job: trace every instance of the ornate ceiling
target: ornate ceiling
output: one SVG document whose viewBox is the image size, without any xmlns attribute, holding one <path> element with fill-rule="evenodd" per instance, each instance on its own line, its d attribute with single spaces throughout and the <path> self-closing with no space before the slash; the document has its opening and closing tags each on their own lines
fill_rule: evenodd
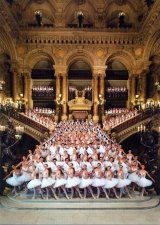
<svg viewBox="0 0 160 225">
<path fill-rule="evenodd" d="M 87 23 L 92 24 L 92 27 L 110 27 L 112 28 L 118 26 L 119 18 L 119 13 L 125 13 L 125 23 L 130 25 L 130 27 L 135 28 L 139 28 L 144 22 L 151 8 L 147 6 L 143 0 L 83 0 L 14 0 L 10 7 L 12 13 L 15 19 L 20 26 L 25 26 L 37 23 L 36 22 L 35 15 L 35 11 L 40 11 L 42 16 L 42 23 L 45 24 L 51 25 L 54 27 L 68 27 L 68 24 L 77 23 L 77 14 L 79 11 L 83 12 L 84 19 Z"/>
</svg>

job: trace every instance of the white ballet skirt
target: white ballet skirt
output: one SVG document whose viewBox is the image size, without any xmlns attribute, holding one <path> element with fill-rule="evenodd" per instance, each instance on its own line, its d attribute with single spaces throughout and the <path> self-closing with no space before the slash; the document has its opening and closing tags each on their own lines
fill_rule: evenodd
<svg viewBox="0 0 160 225">
<path fill-rule="evenodd" d="M 57 178 L 53 187 L 56 188 L 60 187 L 61 186 L 66 184 L 66 179 L 62 178 Z"/>
<path fill-rule="evenodd" d="M 34 179 L 30 181 L 27 185 L 28 190 L 29 189 L 32 189 L 36 187 L 41 186 L 41 182 L 40 179 Z"/>
<path fill-rule="evenodd" d="M 31 174 L 27 172 L 23 171 L 23 174 L 22 175 L 18 177 L 19 182 L 22 184 L 25 182 L 27 182 L 31 180 L 32 178 L 31 179 Z"/>
<path fill-rule="evenodd" d="M 46 178 L 43 178 L 41 184 L 41 188 L 45 188 L 51 186 L 55 183 L 55 180 L 50 177 Z"/>
<path fill-rule="evenodd" d="M 7 184 L 11 185 L 12 186 L 17 186 L 21 185 L 21 183 L 18 178 L 18 176 L 14 173 L 13 172 L 13 176 L 6 179 Z"/>
<path fill-rule="evenodd" d="M 152 185 L 152 181 L 148 179 L 143 176 L 141 177 L 140 178 L 138 184 L 137 182 L 138 186 L 143 187 L 147 187 Z"/>
<path fill-rule="evenodd" d="M 93 179 L 89 178 L 84 179 L 86 178 L 82 178 L 79 185 L 79 188 L 85 188 L 91 185 L 92 185 L 93 181 Z"/>
<path fill-rule="evenodd" d="M 131 184 L 131 180 L 127 179 L 123 179 L 119 178 L 118 180 L 118 184 L 115 186 L 118 188 L 122 188 Z"/>
<path fill-rule="evenodd" d="M 80 184 L 81 180 L 79 177 L 68 177 L 66 181 L 66 183 L 65 187 L 67 188 L 71 188 L 76 186 Z"/>
<path fill-rule="evenodd" d="M 117 178 L 113 178 L 111 179 L 105 179 L 105 183 L 104 188 L 109 189 L 115 187 L 118 183 L 119 182 Z"/>
<path fill-rule="evenodd" d="M 134 172 L 130 174 L 129 173 L 128 179 L 135 183 L 138 183 L 140 179 L 140 177 L 136 174 L 138 173 Z"/>
<path fill-rule="evenodd" d="M 103 178 L 93 178 L 93 181 L 91 185 L 94 187 L 103 187 L 105 184 L 105 179 Z"/>
</svg>

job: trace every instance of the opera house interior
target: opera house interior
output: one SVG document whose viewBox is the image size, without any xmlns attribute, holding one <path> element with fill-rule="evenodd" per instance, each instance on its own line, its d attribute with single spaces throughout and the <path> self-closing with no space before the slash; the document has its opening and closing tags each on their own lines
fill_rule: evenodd
<svg viewBox="0 0 160 225">
<path fill-rule="evenodd" d="M 154 0 L 0 0 L 0 7 L 0 212 L 0 224 L 146 224 L 160 224 L 160 220 L 158 216 L 159 209 L 160 181 L 160 0 Z"/>
</svg>

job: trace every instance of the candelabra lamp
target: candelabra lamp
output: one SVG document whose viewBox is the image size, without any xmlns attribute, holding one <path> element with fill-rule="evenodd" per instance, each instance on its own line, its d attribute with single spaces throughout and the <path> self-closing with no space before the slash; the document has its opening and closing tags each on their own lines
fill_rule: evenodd
<svg viewBox="0 0 160 225">
<path fill-rule="evenodd" d="M 15 156 L 12 151 L 12 149 L 19 141 L 22 137 L 22 135 L 24 132 L 24 127 L 20 126 L 18 126 L 14 127 L 13 123 L 10 121 L 9 120 L 7 125 L 0 125 L 0 166 L 3 166 L 5 164 L 9 164 L 10 167 L 10 165 L 15 157 Z"/>
</svg>

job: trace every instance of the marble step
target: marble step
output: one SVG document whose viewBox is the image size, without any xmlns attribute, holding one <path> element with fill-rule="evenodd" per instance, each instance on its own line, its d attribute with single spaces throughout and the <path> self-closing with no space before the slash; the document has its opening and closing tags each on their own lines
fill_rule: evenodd
<svg viewBox="0 0 160 225">
<path fill-rule="evenodd" d="M 2 206 L 7 208 L 18 209 L 30 209 L 49 210 L 47 209 L 54 210 L 61 210 L 59 209 L 66 210 L 77 210 L 79 209 L 84 210 L 88 209 L 99 210 L 112 210 L 116 209 L 121 210 L 126 209 L 130 210 L 143 209 L 148 209 L 156 207 L 159 205 L 159 198 L 155 197 L 148 197 L 150 196 L 143 197 L 137 196 L 131 199 L 124 197 L 126 198 L 118 199 L 110 199 L 108 200 L 104 198 L 96 199 L 82 199 L 76 198 L 68 200 L 64 198 L 63 198 L 56 200 L 52 198 L 48 200 L 44 200 L 39 198 L 33 199 L 29 197 L 20 196 L 14 197 L 10 195 L 9 195 L 5 197 L 1 197 L 0 201 Z"/>
</svg>

